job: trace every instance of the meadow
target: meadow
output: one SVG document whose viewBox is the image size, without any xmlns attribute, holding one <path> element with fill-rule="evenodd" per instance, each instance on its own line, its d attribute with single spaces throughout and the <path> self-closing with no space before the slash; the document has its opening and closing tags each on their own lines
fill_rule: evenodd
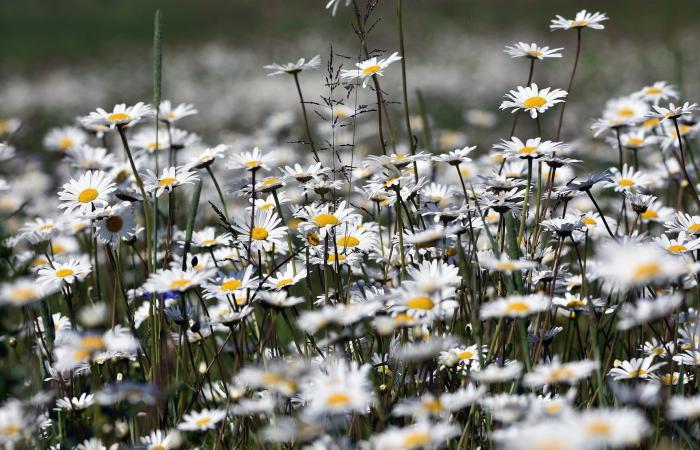
<svg viewBox="0 0 700 450">
<path fill-rule="evenodd" d="M 502 9 L 482 2 L 359 0 L 276 2 L 156 2 L 105 4 L 75 0 L 62 5 L 29 0 L 21 5 L 0 5 L 6 48 L 0 93 L 0 449 L 150 450 L 263 448 L 324 450 L 473 449 L 586 450 L 616 448 L 700 448 L 700 285 L 700 178 L 697 37 L 690 8 L 645 8 L 638 2 L 561 2 L 545 0 L 506 3 Z"/>
</svg>

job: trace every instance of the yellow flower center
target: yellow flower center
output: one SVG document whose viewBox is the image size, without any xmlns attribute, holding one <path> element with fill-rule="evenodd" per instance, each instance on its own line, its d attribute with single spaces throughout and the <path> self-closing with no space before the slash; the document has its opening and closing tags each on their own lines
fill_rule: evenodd
<svg viewBox="0 0 700 450">
<path fill-rule="evenodd" d="M 17 425 L 13 424 L 7 424 L 9 425 L 5 425 L 2 429 L 2 434 L 5 436 L 14 436 L 20 433 L 21 430 Z"/>
<path fill-rule="evenodd" d="M 107 116 L 107 120 L 111 122 L 121 122 L 129 120 L 131 117 L 127 114 L 123 112 L 120 112 L 116 113 L 112 113 Z"/>
<path fill-rule="evenodd" d="M 537 50 L 530 50 L 527 52 L 529 56 L 538 58 L 542 56 L 542 52 L 541 52 Z"/>
<path fill-rule="evenodd" d="M 89 203 L 93 201 L 97 198 L 99 194 L 97 190 L 93 188 L 89 188 L 84 190 L 78 195 L 78 201 L 82 203 Z"/>
<path fill-rule="evenodd" d="M 228 279 L 221 284 L 220 288 L 222 291 L 226 291 L 228 292 L 236 290 L 242 286 L 242 284 L 240 280 L 236 279 Z"/>
<path fill-rule="evenodd" d="M 623 179 L 618 180 L 618 185 L 624 187 L 630 187 L 635 185 L 635 182 L 631 179 L 625 178 L 621 178 Z"/>
<path fill-rule="evenodd" d="M 513 301 L 506 306 L 505 311 L 508 312 L 518 313 L 523 312 L 527 312 L 530 310 L 530 306 L 526 303 L 521 301 Z"/>
<path fill-rule="evenodd" d="M 178 289 L 182 288 L 186 286 L 190 283 L 190 279 L 177 279 L 172 281 L 171 280 L 170 287 L 172 289 Z"/>
<path fill-rule="evenodd" d="M 168 186 L 173 184 L 178 180 L 175 178 L 171 177 L 167 177 L 159 180 L 158 181 L 159 186 Z"/>
<path fill-rule="evenodd" d="M 667 250 L 674 253 L 678 253 L 683 252 L 688 250 L 686 246 L 684 245 L 679 244 L 675 244 L 667 247 Z"/>
<path fill-rule="evenodd" d="M 381 70 L 381 66 L 377 65 L 373 65 L 367 67 L 362 70 L 362 74 L 365 75 L 372 75 L 380 71 Z"/>
<path fill-rule="evenodd" d="M 212 246 L 216 244 L 217 243 L 216 239 L 207 239 L 203 241 L 202 240 L 202 245 L 205 246 Z"/>
<path fill-rule="evenodd" d="M 523 106 L 526 108 L 538 108 L 544 106 L 547 102 L 547 101 L 544 97 L 538 96 L 533 96 L 523 101 Z"/>
<path fill-rule="evenodd" d="M 166 450 L 166 449 L 163 445 L 157 444 L 156 444 L 152 446 L 152 450 Z"/>
<path fill-rule="evenodd" d="M 269 234 L 267 230 L 263 228 L 257 227 L 253 227 L 251 231 L 251 235 L 252 239 L 257 240 L 266 240 Z"/>
<path fill-rule="evenodd" d="M 55 276 L 59 278 L 64 278 L 70 276 L 74 274 L 73 270 L 69 268 L 63 268 L 65 269 L 60 269 L 55 272 Z"/>
<path fill-rule="evenodd" d="M 329 395 L 326 401 L 327 405 L 334 407 L 338 407 L 343 406 L 349 404 L 351 399 L 350 396 L 344 393 L 334 393 Z"/>
<path fill-rule="evenodd" d="M 431 310 L 435 306 L 433 301 L 429 297 L 425 296 L 419 296 L 411 299 L 406 302 L 406 306 L 412 309 Z"/>
<path fill-rule="evenodd" d="M 289 285 L 293 282 L 293 278 L 286 278 L 280 280 L 275 283 L 277 287 L 283 287 Z"/>
<path fill-rule="evenodd" d="M 404 313 L 403 313 L 395 316 L 394 315 L 394 320 L 398 322 L 412 322 L 414 319 L 414 317 L 408 314 Z"/>
<path fill-rule="evenodd" d="M 336 216 L 332 214 L 325 213 L 316 216 L 313 220 L 315 224 L 319 227 L 328 226 L 334 226 L 340 223 Z"/>
<path fill-rule="evenodd" d="M 631 108 L 627 107 L 623 107 L 618 110 L 618 116 L 623 117 L 629 117 L 633 116 L 636 112 Z"/>
<path fill-rule="evenodd" d="M 645 90 L 645 94 L 650 95 L 657 95 L 662 93 L 664 91 L 660 88 L 656 87 L 650 87 L 646 89 Z"/>
<path fill-rule="evenodd" d="M 335 254 L 334 253 L 330 253 L 328 257 L 328 264 L 331 264 L 335 262 L 336 260 Z M 346 259 L 346 256 L 342 254 L 339 254 L 338 257 L 338 261 L 342 262 L 343 261 Z"/>
<path fill-rule="evenodd" d="M 635 146 L 640 146 L 644 144 L 644 139 L 638 138 L 629 138 L 628 141 L 628 145 Z"/>
<path fill-rule="evenodd" d="M 558 367 L 549 374 L 549 380 L 554 381 L 566 380 L 574 376 L 575 374 L 571 368 L 565 367 Z"/>
<path fill-rule="evenodd" d="M 688 226 L 688 230 L 693 233 L 695 233 L 700 232 L 700 223 L 694 223 Z"/>
<path fill-rule="evenodd" d="M 244 165 L 249 168 L 254 168 L 259 167 L 262 163 L 262 161 L 258 160 L 251 160 L 245 162 Z"/>
<path fill-rule="evenodd" d="M 517 151 L 522 154 L 530 154 L 536 151 L 538 147 L 536 146 L 526 146 L 521 148 Z"/>
<path fill-rule="evenodd" d="M 468 351 L 465 351 L 458 353 L 458 355 L 457 355 L 460 360 L 465 360 L 473 358 L 474 354 L 472 352 Z"/>
<path fill-rule="evenodd" d="M 633 274 L 633 279 L 637 281 L 642 281 L 654 277 L 662 272 L 661 267 L 658 262 L 652 261 L 647 263 L 641 264 L 634 269 Z"/>
<path fill-rule="evenodd" d="M 203 427 L 211 423 L 212 419 L 209 417 L 203 417 L 195 420 L 195 424 L 199 427 Z"/>
<path fill-rule="evenodd" d="M 70 148 L 74 146 L 74 141 L 68 137 L 64 137 L 58 140 L 58 148 L 62 150 L 65 150 Z"/>
<path fill-rule="evenodd" d="M 586 427 L 586 431 L 590 434 L 598 436 L 605 436 L 609 435 L 611 431 L 611 427 L 609 423 L 602 421 L 596 421 L 591 423 Z"/>
<path fill-rule="evenodd" d="M 360 243 L 359 239 L 353 236 L 342 236 L 337 239 L 337 243 L 339 246 L 346 247 L 355 247 L 359 245 Z"/>
<path fill-rule="evenodd" d="M 516 269 L 516 265 L 513 262 L 507 261 L 503 262 L 497 262 L 495 266 L 496 270 L 507 271 Z"/>
<path fill-rule="evenodd" d="M 642 377 L 646 375 L 647 373 L 647 371 L 643 369 L 635 369 L 629 371 L 629 375 L 632 377 Z"/>
<path fill-rule="evenodd" d="M 590 23 L 586 20 L 574 20 L 572 21 L 571 22 L 571 26 L 574 27 L 584 27 Z"/>
<path fill-rule="evenodd" d="M 422 447 L 429 443 L 431 439 L 429 433 L 424 431 L 414 431 L 406 435 L 403 440 L 404 448 L 415 448 Z"/>
<path fill-rule="evenodd" d="M 110 232 L 115 233 L 120 231 L 123 227 L 123 221 L 121 217 L 119 216 L 110 216 L 110 217 L 106 219 L 105 224 L 106 227 Z"/>
<path fill-rule="evenodd" d="M 274 177 L 270 177 L 262 182 L 262 185 L 267 186 L 269 186 L 279 182 L 279 178 Z"/>
<path fill-rule="evenodd" d="M 648 209 L 643 213 L 639 215 L 644 219 L 648 219 L 646 220 L 658 218 L 658 213 L 655 211 Z"/>
<path fill-rule="evenodd" d="M 426 410 L 431 413 L 439 413 L 442 409 L 442 404 L 440 400 L 438 399 L 430 399 L 432 400 L 427 400 L 422 402 L 422 407 Z"/>
<path fill-rule="evenodd" d="M 660 123 L 660 119 L 658 118 L 649 118 L 649 119 L 644 120 L 641 126 L 643 128 L 650 128 L 654 127 Z"/>
<path fill-rule="evenodd" d="M 36 290 L 32 288 L 28 287 L 20 287 L 13 289 L 10 293 L 9 297 L 14 301 L 24 303 L 33 300 L 36 296 Z"/>
</svg>

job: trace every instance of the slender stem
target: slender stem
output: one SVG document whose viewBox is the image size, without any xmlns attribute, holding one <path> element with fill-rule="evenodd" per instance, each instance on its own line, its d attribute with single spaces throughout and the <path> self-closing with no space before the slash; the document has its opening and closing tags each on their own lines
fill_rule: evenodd
<svg viewBox="0 0 700 450">
<path fill-rule="evenodd" d="M 314 157 L 316 162 L 320 162 L 320 160 L 310 129 L 308 117 L 306 109 L 305 103 L 299 81 L 298 73 L 294 72 L 293 75 L 298 94 L 303 115 L 304 123 L 307 135 L 307 138 L 311 146 Z"/>
<path fill-rule="evenodd" d="M 684 153 L 683 141 L 681 136 L 680 131 L 678 124 L 677 118 L 672 118 L 675 127 L 679 148 L 681 169 L 689 187 L 692 192 L 693 199 L 695 202 L 700 211 L 700 199 L 693 183 L 687 171 Z"/>
<path fill-rule="evenodd" d="M 567 98 L 565 102 L 562 102 L 562 107 L 560 111 L 559 123 L 557 128 L 556 141 L 559 141 L 560 138 L 566 104 L 567 104 L 570 98 L 572 87 L 578 64 L 581 48 L 581 36 L 582 28 L 578 27 L 577 30 L 577 43 L 575 59 L 574 64 L 567 88 Z"/>
</svg>

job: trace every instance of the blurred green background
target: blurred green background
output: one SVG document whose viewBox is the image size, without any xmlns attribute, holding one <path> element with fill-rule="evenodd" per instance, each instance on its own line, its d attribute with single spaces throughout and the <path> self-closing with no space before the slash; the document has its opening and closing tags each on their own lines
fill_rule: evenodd
<svg viewBox="0 0 700 450">
<path fill-rule="evenodd" d="M 2 44 L 0 60 L 5 68 L 38 70 L 42 67 L 85 60 L 99 61 L 110 55 L 142 53 L 151 49 L 153 13 L 158 8 L 163 10 L 165 22 L 166 49 L 173 51 L 216 39 L 228 45 L 273 48 L 279 40 L 296 39 L 306 33 L 323 34 L 332 39 L 351 39 L 349 11 L 340 6 L 338 17 L 331 21 L 324 7 L 327 0 L 110 0 L 1 0 L 0 5 L 0 33 Z M 698 0 L 655 1 L 649 0 L 480 0 L 404 0 L 409 40 L 427 38 L 446 28 L 456 28 L 471 32 L 496 33 L 510 29 L 546 28 L 549 20 L 556 12 L 568 17 L 583 8 L 608 12 L 614 26 L 607 33 L 608 40 L 624 34 L 640 41 L 669 39 L 690 33 L 697 36 L 700 7 Z M 377 28 L 379 34 L 394 30 L 394 1 L 381 0 L 378 14 L 388 23 Z"/>
</svg>

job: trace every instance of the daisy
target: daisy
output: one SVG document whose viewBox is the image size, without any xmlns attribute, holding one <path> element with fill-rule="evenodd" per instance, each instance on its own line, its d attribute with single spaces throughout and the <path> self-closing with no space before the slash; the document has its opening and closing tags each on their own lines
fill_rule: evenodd
<svg viewBox="0 0 700 450">
<path fill-rule="evenodd" d="M 567 92 L 563 90 L 547 88 L 540 90 L 536 84 L 534 83 L 527 87 L 518 86 L 516 90 L 512 90 L 504 96 L 510 100 L 502 102 L 499 108 L 502 110 L 512 108 L 513 113 L 521 109 L 529 112 L 533 119 L 554 105 L 558 103 L 564 102 L 563 98 L 567 96 Z"/>
<path fill-rule="evenodd" d="M 151 432 L 148 436 L 144 436 L 139 439 L 141 443 L 145 448 L 145 450 L 174 450 L 180 446 L 181 440 L 176 431 L 165 432 L 161 430 L 157 430 Z"/>
<path fill-rule="evenodd" d="M 622 361 L 612 369 L 607 374 L 617 381 L 621 380 L 647 378 L 656 370 L 667 363 L 664 362 L 653 364 L 655 355 L 652 355 L 645 358 L 634 358 L 627 361 Z"/>
<path fill-rule="evenodd" d="M 678 92 L 674 86 L 665 81 L 659 81 L 650 86 L 646 86 L 631 95 L 632 96 L 657 105 L 661 101 L 679 97 L 678 96 Z"/>
<path fill-rule="evenodd" d="M 45 285 L 50 288 L 61 288 L 68 284 L 72 284 L 85 278 L 91 272 L 92 268 L 90 264 L 77 260 L 70 260 L 65 262 L 54 261 L 52 266 L 45 266 L 39 269 L 37 281 L 40 285 Z"/>
<path fill-rule="evenodd" d="M 611 168 L 611 181 L 605 182 L 605 187 L 613 187 L 616 192 L 624 192 L 642 189 L 649 183 L 648 177 L 640 171 L 635 171 L 634 167 L 624 164 L 622 171 L 621 171 L 616 168 Z"/>
<path fill-rule="evenodd" d="M 320 55 L 316 55 L 307 62 L 306 62 L 304 58 L 300 58 L 296 63 L 292 62 L 281 64 L 273 63 L 273 64 L 264 66 L 264 69 L 270 71 L 267 76 L 274 76 L 282 74 L 292 74 L 294 75 L 306 70 L 315 70 L 319 68 L 321 60 L 320 59 Z"/>
<path fill-rule="evenodd" d="M 308 229 L 318 231 L 320 237 L 324 237 L 330 230 L 343 223 L 352 223 L 360 221 L 360 216 L 354 213 L 354 208 L 348 207 L 345 201 L 341 201 L 335 209 L 331 203 L 317 204 L 313 204 L 305 207 L 295 214 L 296 217 L 306 220 L 298 227 L 304 232 Z"/>
<path fill-rule="evenodd" d="M 293 167 L 287 166 L 281 169 L 287 179 L 294 179 L 301 183 L 305 183 L 315 178 L 330 172 L 330 168 L 323 167 L 320 162 L 311 165 L 306 169 L 297 163 Z"/>
<path fill-rule="evenodd" d="M 245 219 L 241 222 L 236 222 L 234 229 L 240 233 L 239 239 L 245 246 L 250 242 L 251 249 L 268 251 L 272 250 L 273 246 L 278 248 L 283 245 L 287 230 L 287 226 L 279 226 L 282 222 L 276 212 L 271 210 L 263 211 L 257 210 L 255 214 L 252 226 Z"/>
<path fill-rule="evenodd" d="M 649 298 L 643 299 L 639 299 L 634 303 L 625 303 L 621 308 L 619 314 L 619 319 L 617 326 L 617 330 L 627 330 L 633 327 L 658 320 L 671 315 L 674 311 L 681 303 L 683 299 L 681 295 L 675 294 L 659 296 L 654 299 Z"/>
<path fill-rule="evenodd" d="M 0 304 L 7 304 L 17 306 L 25 306 L 41 299 L 48 295 L 52 294 L 53 290 L 37 284 L 35 280 L 28 278 L 20 278 L 9 282 L 0 284 Z"/>
<path fill-rule="evenodd" d="M 289 261 L 283 271 L 278 271 L 275 276 L 270 276 L 265 282 L 265 286 L 274 290 L 279 290 L 296 284 L 300 281 L 306 278 L 307 273 L 306 269 L 296 270 L 293 263 Z"/>
<path fill-rule="evenodd" d="M 71 126 L 56 128 L 51 129 L 43 139 L 43 146 L 51 150 L 66 151 L 80 146 L 86 143 L 88 136 L 84 131 L 79 128 Z"/>
<path fill-rule="evenodd" d="M 561 58 L 562 54 L 558 52 L 564 48 L 555 48 L 551 49 L 546 46 L 541 47 L 534 43 L 528 44 L 524 42 L 519 42 L 513 46 L 506 46 L 505 52 L 514 58 L 519 57 L 526 57 L 532 59 L 542 60 L 545 58 Z"/>
<path fill-rule="evenodd" d="M 165 100 L 160 103 L 159 112 L 159 120 L 164 123 L 173 123 L 185 117 L 197 114 L 199 112 L 194 107 L 194 105 L 186 103 L 181 103 L 174 108 L 169 100 Z"/>
<path fill-rule="evenodd" d="M 224 299 L 228 296 L 233 295 L 235 296 L 237 291 L 257 288 L 259 279 L 253 275 L 253 267 L 248 265 L 245 269 L 222 276 L 213 282 L 204 283 L 204 287 L 206 292 L 205 298 L 217 298 Z"/>
<path fill-rule="evenodd" d="M 76 180 L 72 179 L 67 183 L 63 185 L 63 189 L 59 193 L 59 198 L 62 202 L 58 207 L 65 210 L 64 214 L 71 214 L 76 208 L 80 214 L 89 214 L 93 209 L 106 207 L 108 203 L 108 196 L 116 190 L 116 186 L 107 173 L 100 171 L 87 171 Z"/>
<path fill-rule="evenodd" d="M 700 238 L 689 240 L 685 231 L 682 231 L 678 234 L 677 239 L 670 239 L 664 234 L 654 239 L 654 242 L 671 254 L 681 254 L 691 252 L 700 248 Z"/>
<path fill-rule="evenodd" d="M 227 151 L 232 147 L 224 144 L 220 144 L 212 148 L 207 148 L 198 152 L 188 161 L 186 165 L 195 168 L 205 168 L 211 166 L 216 159 L 224 159 Z"/>
<path fill-rule="evenodd" d="M 127 201 L 122 203 L 108 207 L 103 210 L 99 211 L 99 219 L 95 224 L 95 232 L 97 237 L 104 243 L 114 245 L 122 241 L 130 241 L 135 238 L 136 230 L 136 221 L 133 207 Z"/>
<path fill-rule="evenodd" d="M 387 58 L 381 59 L 374 57 L 356 64 L 357 69 L 347 70 L 349 69 L 341 69 L 340 76 L 343 79 L 354 79 L 359 78 L 362 82 L 362 86 L 364 89 L 371 78 L 376 75 L 383 76 L 383 70 L 385 69 L 391 64 L 402 59 L 396 51 Z"/>
<path fill-rule="evenodd" d="M 359 414 L 367 414 L 373 399 L 370 381 L 368 377 L 371 366 L 367 364 L 360 366 L 354 361 L 348 362 L 343 360 L 331 361 L 326 360 L 326 365 L 311 377 L 311 382 L 301 386 L 301 395 L 307 402 L 303 413 L 310 417 L 316 417 L 327 415 L 354 413 Z"/>
<path fill-rule="evenodd" d="M 509 274 L 515 271 L 532 269 L 538 266 L 536 262 L 523 259 L 512 260 L 503 252 L 498 259 L 492 254 L 480 257 L 479 264 L 485 269 L 494 271 L 507 273 Z"/>
<path fill-rule="evenodd" d="M 148 169 L 142 175 L 144 184 L 147 191 L 151 193 L 155 193 L 156 197 L 160 197 L 165 192 L 170 193 L 176 187 L 186 184 L 191 184 L 200 179 L 198 175 L 187 167 L 183 166 L 179 167 L 170 167 L 164 168 L 161 176 L 157 176 L 154 172 Z"/>
<path fill-rule="evenodd" d="M 570 429 L 579 429 L 588 440 L 589 445 L 594 445 L 598 448 L 613 447 L 638 446 L 650 430 L 649 425 L 642 412 L 632 409 L 621 409 L 590 409 L 575 415 L 570 416 L 567 420 Z"/>
<path fill-rule="evenodd" d="M 692 103 L 686 102 L 682 105 L 677 106 L 673 103 L 669 103 L 668 107 L 663 107 L 656 105 L 652 105 L 653 111 L 648 114 L 648 117 L 657 118 L 663 121 L 667 119 L 675 120 L 684 115 L 690 115 L 693 111 L 697 109 L 697 103 Z"/>
<path fill-rule="evenodd" d="M 534 367 L 532 372 L 525 374 L 523 382 L 530 387 L 538 387 L 563 383 L 573 385 L 577 383 L 581 380 L 589 377 L 593 371 L 597 369 L 598 365 L 595 361 L 585 360 L 562 363 L 557 355 L 547 364 L 541 364 Z"/>
<path fill-rule="evenodd" d="M 217 235 L 215 227 L 207 227 L 204 229 L 199 231 L 193 232 L 191 240 L 192 245 L 199 248 L 210 249 L 222 245 L 228 245 L 231 238 L 231 233 L 225 233 Z M 180 244 L 184 246 L 185 242 L 181 240 Z"/>
<path fill-rule="evenodd" d="M 95 403 L 95 398 L 94 394 L 82 393 L 79 398 L 73 397 L 72 398 L 68 397 L 61 398 L 56 401 L 56 411 L 65 410 L 80 411 L 86 409 L 90 406 Z"/>
<path fill-rule="evenodd" d="M 515 157 L 524 159 L 529 158 L 539 158 L 543 156 L 549 155 L 553 152 L 563 150 L 568 146 L 560 142 L 544 141 L 539 138 L 529 139 L 524 143 L 518 137 L 513 137 L 509 140 L 501 140 L 501 144 L 495 144 L 493 148 L 502 150 L 506 158 L 513 158 Z"/>
<path fill-rule="evenodd" d="M 629 126 L 637 124 L 643 121 L 649 110 L 649 106 L 645 101 L 630 97 L 622 97 L 609 100 L 606 104 L 603 113 L 603 118 L 611 121 L 619 126 Z"/>
<path fill-rule="evenodd" d="M 262 292 L 261 297 L 261 301 L 266 304 L 273 307 L 280 308 L 286 308 L 290 307 L 295 306 L 304 302 L 305 300 L 300 297 L 289 296 L 285 291 L 280 291 L 278 292 Z M 304 277 L 306 273 L 304 269 Z"/>
<path fill-rule="evenodd" d="M 444 445 L 444 443 L 459 435 L 460 429 L 455 425 L 444 422 L 433 422 L 421 421 L 417 423 L 403 428 L 391 427 L 379 434 L 372 437 L 372 448 L 376 450 L 416 450 L 426 448 L 435 448 Z"/>
<path fill-rule="evenodd" d="M 589 13 L 585 9 L 578 12 L 573 20 L 563 18 L 563 17 L 557 14 L 556 18 L 551 20 L 550 31 L 589 28 L 599 30 L 604 29 L 604 25 L 600 23 L 608 19 L 606 13 L 594 12 L 596 13 Z"/>
<path fill-rule="evenodd" d="M 117 104 L 111 113 L 99 108 L 81 120 L 83 124 L 89 126 L 97 125 L 111 128 L 120 127 L 128 127 L 138 123 L 141 119 L 152 116 L 153 112 L 151 106 L 147 105 L 142 102 L 138 102 L 135 105 L 127 107 L 126 104 Z"/>
<path fill-rule="evenodd" d="M 692 216 L 689 214 L 681 212 L 676 212 L 672 220 L 669 220 L 664 223 L 664 227 L 673 232 L 685 232 L 691 235 L 700 235 L 700 216 Z"/>
<path fill-rule="evenodd" d="M 686 397 L 680 396 L 672 396 L 669 400 L 667 408 L 667 417 L 672 420 L 694 420 L 700 417 L 700 395 Z"/>
<path fill-rule="evenodd" d="M 218 423 L 225 419 L 227 416 L 226 410 L 220 409 L 216 409 L 212 410 L 208 409 L 203 409 L 203 410 L 192 412 L 184 415 L 182 421 L 178 424 L 177 429 L 185 431 L 202 431 L 215 429 Z"/>
<path fill-rule="evenodd" d="M 441 260 L 434 259 L 430 261 L 424 261 L 416 266 L 410 266 L 407 270 L 407 275 L 411 278 L 405 282 L 415 293 L 436 294 L 443 296 L 448 296 L 450 291 L 454 292 L 454 288 L 460 284 L 462 278 L 459 274 L 459 268 Z"/>
<path fill-rule="evenodd" d="M 176 268 L 166 270 L 160 269 L 155 273 L 151 274 L 143 286 L 143 289 L 148 292 L 164 293 L 172 291 L 184 292 L 189 289 L 200 285 L 212 276 L 212 271 L 208 270 L 198 271 L 190 269 L 184 271 Z"/>
<path fill-rule="evenodd" d="M 407 416 L 411 416 L 418 420 L 425 419 L 432 417 L 441 417 L 448 418 L 451 414 L 459 411 L 475 403 L 484 394 L 486 390 L 483 386 L 478 388 L 469 383 L 465 388 L 461 388 L 451 393 L 443 393 L 438 396 L 429 393 L 424 395 L 419 398 L 405 400 L 396 405 L 392 411 L 392 415 L 402 417 Z"/>
<path fill-rule="evenodd" d="M 526 296 L 512 296 L 504 298 L 500 298 L 483 304 L 480 311 L 480 319 L 485 320 L 491 318 L 512 317 L 510 318 L 523 317 L 547 310 L 551 303 L 541 294 L 534 294 Z"/>
<path fill-rule="evenodd" d="M 228 167 L 230 169 L 245 169 L 250 171 L 254 171 L 262 168 L 269 170 L 270 166 L 268 165 L 274 163 L 274 156 L 270 153 L 263 153 L 258 147 L 254 147 L 253 152 L 242 152 L 232 155 Z"/>
<path fill-rule="evenodd" d="M 486 345 L 482 345 L 480 353 L 478 344 L 474 344 L 470 346 L 463 346 L 457 347 L 441 352 L 438 357 L 438 363 L 444 368 L 451 368 L 457 366 L 464 371 L 468 370 L 473 364 L 477 364 L 481 356 L 485 356 L 488 349 Z"/>
<path fill-rule="evenodd" d="M 71 148 L 66 151 L 69 160 L 70 160 L 73 167 L 85 170 L 111 170 L 117 161 L 115 155 L 109 154 L 105 148 L 97 147 L 93 147 L 86 145 L 81 145 L 76 147 Z"/>
<path fill-rule="evenodd" d="M 349 251 L 359 250 L 364 252 L 368 252 L 377 248 L 379 244 L 377 233 L 370 229 L 370 225 L 366 224 L 359 224 L 345 223 L 336 228 L 336 242 L 339 252 L 345 253 Z"/>
<path fill-rule="evenodd" d="M 433 156 L 431 160 L 438 162 L 442 162 L 446 163 L 450 165 L 457 166 L 463 163 L 472 161 L 471 160 L 468 155 L 477 147 L 475 146 L 459 148 L 443 154 Z"/>
<path fill-rule="evenodd" d="M 596 266 L 596 272 L 607 282 L 606 287 L 610 289 L 618 288 L 625 289 L 634 286 L 642 286 L 646 284 L 674 279 L 688 272 L 688 267 L 682 259 L 673 256 L 654 245 L 647 245 L 630 242 L 619 243 L 615 242 L 606 242 L 600 249 L 601 260 Z"/>
</svg>

